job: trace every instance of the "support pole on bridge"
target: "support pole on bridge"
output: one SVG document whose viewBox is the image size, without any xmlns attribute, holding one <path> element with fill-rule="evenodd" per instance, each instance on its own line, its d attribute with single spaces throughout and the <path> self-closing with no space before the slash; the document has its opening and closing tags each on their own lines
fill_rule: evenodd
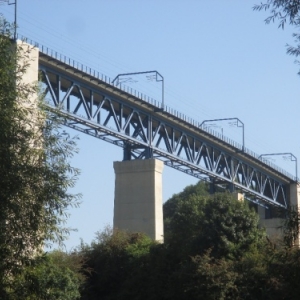
<svg viewBox="0 0 300 300">
<path fill-rule="evenodd" d="M 113 222 L 114 229 L 127 230 L 131 232 L 143 232 L 153 239 L 158 241 L 163 242 L 163 221 L 162 198 L 162 173 L 164 164 L 162 161 L 154 159 L 147 159 L 143 160 L 134 160 L 119 162 L 114 162 L 115 178 L 114 220 Z"/>
</svg>

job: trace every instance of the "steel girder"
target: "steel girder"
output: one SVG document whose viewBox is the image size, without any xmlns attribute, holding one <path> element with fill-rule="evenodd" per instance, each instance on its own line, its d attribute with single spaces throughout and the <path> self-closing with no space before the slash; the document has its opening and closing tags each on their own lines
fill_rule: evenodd
<svg viewBox="0 0 300 300">
<path fill-rule="evenodd" d="M 187 125 L 185 121 L 160 110 L 155 106 L 132 95 L 127 91 L 120 89 L 64 64 L 40 59 L 40 69 L 45 87 L 46 98 L 49 102 L 49 109 L 56 110 L 55 106 L 60 108 L 59 113 L 65 116 L 65 125 L 90 135 L 124 148 L 124 160 L 137 159 L 157 158 L 163 160 L 165 164 L 195 177 L 222 185 L 226 184 L 245 194 L 246 198 L 259 204 L 283 207 L 287 208 L 287 191 L 290 180 L 285 176 L 262 162 L 246 154 L 195 126 Z"/>
</svg>

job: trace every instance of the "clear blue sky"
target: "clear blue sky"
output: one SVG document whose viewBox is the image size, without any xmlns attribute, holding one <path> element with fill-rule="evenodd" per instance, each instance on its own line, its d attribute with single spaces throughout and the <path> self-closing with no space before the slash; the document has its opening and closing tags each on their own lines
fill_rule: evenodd
<svg viewBox="0 0 300 300">
<path fill-rule="evenodd" d="M 267 14 L 263 12 L 253 12 L 251 8 L 262 0 L 146 0 L 142 1 L 124 0 L 18 0 L 18 32 L 23 35 L 101 72 L 112 78 L 121 73 L 154 70 L 159 71 L 165 77 L 165 103 L 188 116 L 200 121 L 211 119 L 237 117 L 245 123 L 245 146 L 259 154 L 266 153 L 291 152 L 300 159 L 300 153 L 298 131 L 300 127 L 300 79 L 297 73 L 300 66 L 294 64 L 295 57 L 286 56 L 286 43 L 293 43 L 292 33 L 295 29 L 287 27 L 283 32 L 276 24 L 265 25 L 264 20 Z M 83 170 L 75 191 L 83 194 L 81 208 L 74 210 L 70 210 L 71 216 L 67 225 L 79 231 L 73 232 L 66 244 L 68 250 L 80 243 L 80 238 L 89 243 L 93 238 L 96 231 L 100 230 L 107 224 L 112 224 L 114 192 L 114 180 L 113 161 L 122 160 L 122 149 L 91 137 L 80 135 L 79 147 L 81 152 L 73 159 L 73 164 Z M 197 179 L 165 167 L 163 178 L 163 194 L 164 200 L 183 189 L 186 185 L 195 183 Z M 240 142 L 242 137 L 240 129 L 217 123 L 223 127 L 224 134 Z M 294 175 L 295 164 L 278 156 L 274 162 Z M 157 93 L 157 88 L 138 81 L 133 87 L 144 93 Z M 1 5 L 0 12 L 9 20 L 13 19 L 13 6 Z M 220 131 L 221 127 L 214 128 Z"/>
</svg>

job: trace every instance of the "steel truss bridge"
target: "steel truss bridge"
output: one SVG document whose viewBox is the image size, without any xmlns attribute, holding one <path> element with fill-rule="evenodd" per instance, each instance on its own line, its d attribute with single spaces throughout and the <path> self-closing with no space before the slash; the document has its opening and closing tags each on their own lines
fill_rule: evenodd
<svg viewBox="0 0 300 300">
<path fill-rule="evenodd" d="M 162 160 L 166 165 L 203 180 L 243 193 L 247 199 L 265 207 L 288 207 L 289 185 L 295 183 L 297 179 L 293 176 L 264 160 L 248 149 L 208 129 L 204 130 L 199 127 L 200 123 L 187 118 L 182 114 L 168 107 L 161 108 L 159 103 L 125 86 L 120 85 L 116 86 L 106 77 L 46 48 L 42 47 L 39 54 L 39 69 L 41 73 L 41 80 L 44 84 L 47 101 L 50 109 L 54 110 L 59 106 L 61 115 L 65 116 L 65 125 L 87 134 L 124 148 L 124 160 L 156 158 Z"/>
</svg>

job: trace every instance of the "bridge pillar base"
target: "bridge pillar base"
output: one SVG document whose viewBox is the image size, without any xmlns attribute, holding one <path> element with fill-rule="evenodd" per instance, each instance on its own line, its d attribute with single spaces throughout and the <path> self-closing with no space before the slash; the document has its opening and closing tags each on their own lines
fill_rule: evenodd
<svg viewBox="0 0 300 300">
<path fill-rule="evenodd" d="M 164 164 L 162 161 L 154 159 L 148 159 L 144 160 L 135 160 L 119 162 L 114 162 L 115 178 L 114 220 L 113 223 L 114 229 L 127 230 L 133 232 L 143 232 L 153 239 L 158 241 L 163 242 L 163 220 L 162 197 L 162 173 Z"/>
</svg>

